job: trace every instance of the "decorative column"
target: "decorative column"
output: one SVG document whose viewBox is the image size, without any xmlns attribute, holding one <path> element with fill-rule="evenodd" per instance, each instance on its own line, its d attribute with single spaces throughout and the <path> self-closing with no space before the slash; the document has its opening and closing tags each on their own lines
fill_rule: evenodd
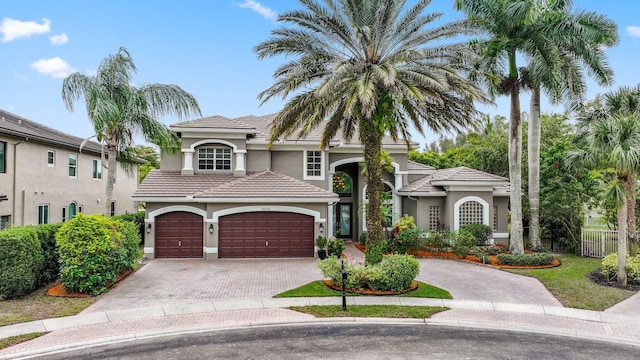
<svg viewBox="0 0 640 360">
<path fill-rule="evenodd" d="M 181 171 L 181 175 L 194 175 L 193 162 L 193 155 L 195 151 L 196 150 L 190 149 L 182 149 L 183 157 L 183 167 Z"/>
<path fill-rule="evenodd" d="M 246 175 L 245 160 L 245 155 L 247 151 L 245 150 L 236 150 L 235 153 L 235 163 L 234 176 L 237 177 L 242 177 Z"/>
</svg>

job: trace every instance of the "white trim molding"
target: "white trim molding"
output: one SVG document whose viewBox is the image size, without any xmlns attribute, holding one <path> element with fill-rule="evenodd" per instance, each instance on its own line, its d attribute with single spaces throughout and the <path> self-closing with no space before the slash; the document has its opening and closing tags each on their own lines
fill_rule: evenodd
<svg viewBox="0 0 640 360">
<path fill-rule="evenodd" d="M 204 247 L 204 253 L 207 254 L 217 254 L 218 252 L 218 247 Z"/>
<path fill-rule="evenodd" d="M 305 208 L 296 207 L 288 206 L 279 206 L 270 206 L 266 207 L 260 206 L 246 206 L 236 207 L 220 210 L 212 213 L 211 221 L 215 222 L 219 222 L 219 218 L 223 216 L 241 213 L 254 212 L 288 212 L 301 214 L 306 215 L 313 216 L 315 222 L 326 222 L 326 219 L 320 217 L 320 212 Z"/>
<path fill-rule="evenodd" d="M 479 197 L 475 196 L 467 196 L 460 199 L 454 204 L 454 226 L 453 230 L 459 230 L 460 224 L 460 218 L 459 220 L 460 212 L 460 206 L 465 203 L 470 201 L 474 201 L 480 203 L 483 207 L 483 224 L 489 226 L 490 226 L 489 221 L 489 205 L 487 201 Z"/>
<path fill-rule="evenodd" d="M 169 206 L 166 206 L 150 212 L 148 214 L 148 222 L 155 222 L 155 217 L 164 214 L 172 212 L 180 211 L 193 213 L 201 216 L 206 220 L 207 211 L 199 208 L 189 206 L 181 205 L 173 205 Z"/>
<path fill-rule="evenodd" d="M 509 234 L 507 233 L 500 233 L 494 232 L 492 236 L 494 237 L 492 238 L 499 238 L 503 239 L 504 238 L 508 238 L 509 236 Z"/>
<path fill-rule="evenodd" d="M 303 180 L 325 180 L 325 166 L 326 162 L 325 157 L 325 151 L 317 149 L 313 150 L 306 149 L 302 151 L 303 155 Z M 312 152 L 310 151 L 316 152 L 320 152 L 320 170 L 321 174 L 319 176 L 313 175 L 308 175 L 307 163 L 308 157 L 308 152 Z"/>
</svg>

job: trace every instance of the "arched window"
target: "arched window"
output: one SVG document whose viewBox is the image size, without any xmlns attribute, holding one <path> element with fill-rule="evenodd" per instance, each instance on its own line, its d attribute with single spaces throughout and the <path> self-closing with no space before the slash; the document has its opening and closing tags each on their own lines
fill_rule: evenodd
<svg viewBox="0 0 640 360">
<path fill-rule="evenodd" d="M 77 212 L 77 206 L 75 202 L 71 202 L 68 206 L 68 220 L 71 220 L 76 216 Z"/>
<path fill-rule="evenodd" d="M 352 197 L 353 185 L 353 181 L 351 177 L 346 173 L 341 171 L 337 171 L 333 176 L 333 192 L 339 194 L 340 197 Z"/>
<path fill-rule="evenodd" d="M 484 210 L 484 206 L 480 203 L 476 201 L 468 201 L 460 205 L 459 214 L 459 225 L 460 227 L 471 224 L 484 224 L 483 217 Z"/>
</svg>

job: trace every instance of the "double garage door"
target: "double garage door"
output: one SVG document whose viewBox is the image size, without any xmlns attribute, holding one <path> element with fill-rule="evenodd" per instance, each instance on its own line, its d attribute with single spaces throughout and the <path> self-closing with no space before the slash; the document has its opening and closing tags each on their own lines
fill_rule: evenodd
<svg viewBox="0 0 640 360">
<path fill-rule="evenodd" d="M 314 217 L 300 214 L 281 212 L 251 212 L 224 216 L 219 219 L 218 246 L 218 254 L 220 258 L 274 258 L 297 257 L 314 257 Z M 186 212 L 172 212 L 156 217 L 155 226 L 155 257 L 160 258 L 203 258 L 203 241 L 204 229 L 202 216 Z"/>
</svg>

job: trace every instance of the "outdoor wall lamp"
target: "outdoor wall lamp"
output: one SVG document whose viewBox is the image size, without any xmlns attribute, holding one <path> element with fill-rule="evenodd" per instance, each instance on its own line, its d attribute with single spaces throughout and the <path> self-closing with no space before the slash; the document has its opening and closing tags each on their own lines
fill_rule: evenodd
<svg viewBox="0 0 640 360">
<path fill-rule="evenodd" d="M 324 231 L 324 223 L 320 223 L 319 225 L 319 229 L 320 233 L 323 233 Z"/>
<path fill-rule="evenodd" d="M 215 225 L 211 224 L 209 226 L 209 233 L 213 234 L 214 230 L 214 226 Z"/>
<path fill-rule="evenodd" d="M 146 228 L 146 232 L 149 233 L 151 232 L 152 225 L 150 223 L 148 224 L 147 224 Z"/>
</svg>

